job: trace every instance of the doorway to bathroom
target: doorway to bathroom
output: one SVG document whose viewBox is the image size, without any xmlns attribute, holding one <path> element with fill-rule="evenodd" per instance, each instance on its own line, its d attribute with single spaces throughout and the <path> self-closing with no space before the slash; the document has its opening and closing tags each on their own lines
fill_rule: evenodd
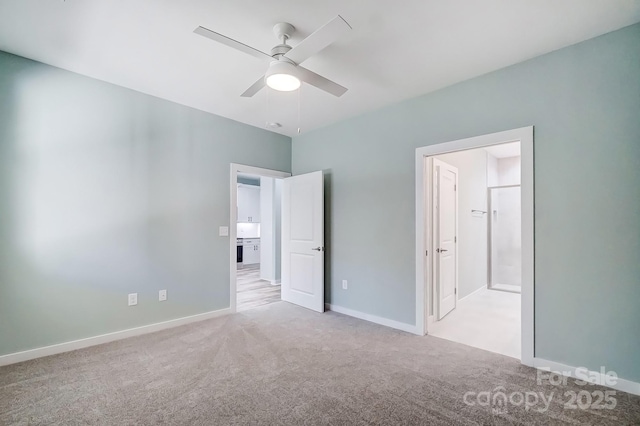
<svg viewBox="0 0 640 426">
<path fill-rule="evenodd" d="M 520 142 L 512 142 L 492 146 L 443 154 L 431 157 L 432 219 L 435 240 L 433 294 L 434 321 L 429 329 L 429 335 L 450 340 L 520 359 L 520 297 L 521 269 Z"/>
<path fill-rule="evenodd" d="M 424 242 L 418 239 L 417 249 L 423 253 L 417 264 L 417 277 L 424 279 L 424 321 L 427 334 L 520 359 L 527 364 L 532 357 L 533 329 L 532 225 L 533 221 L 532 178 L 532 137 L 525 145 L 514 130 L 498 134 L 447 143 L 438 148 L 428 147 L 417 150 L 417 171 L 421 161 L 423 185 L 416 190 L 418 195 L 423 194 L 424 210 L 418 209 L 417 218 L 422 218 L 424 226 L 418 228 L 418 233 L 424 232 Z M 527 129 L 517 129 L 525 136 Z M 523 197 L 520 185 L 525 187 Z"/>
</svg>

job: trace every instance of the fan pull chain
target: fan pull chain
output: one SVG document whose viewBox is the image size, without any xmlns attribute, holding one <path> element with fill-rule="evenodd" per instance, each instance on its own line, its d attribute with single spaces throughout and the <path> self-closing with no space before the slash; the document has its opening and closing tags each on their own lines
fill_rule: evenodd
<svg viewBox="0 0 640 426">
<path fill-rule="evenodd" d="M 302 84 L 298 90 L 298 124 L 297 133 L 300 134 L 301 132 L 301 98 Z"/>
<path fill-rule="evenodd" d="M 268 115 L 269 109 L 269 89 L 265 84 L 265 112 L 264 119 L 265 127 L 268 127 L 269 125 L 269 119 Z"/>
</svg>

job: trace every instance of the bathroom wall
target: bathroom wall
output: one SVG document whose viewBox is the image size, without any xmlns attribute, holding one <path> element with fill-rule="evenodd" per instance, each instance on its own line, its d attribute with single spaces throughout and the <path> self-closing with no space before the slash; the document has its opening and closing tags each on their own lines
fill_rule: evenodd
<svg viewBox="0 0 640 426">
<path fill-rule="evenodd" d="M 498 184 L 499 186 L 512 185 L 520 185 L 521 181 L 521 157 L 518 156 L 501 158 L 497 159 Z"/>
<path fill-rule="evenodd" d="M 487 187 L 511 185 L 519 185 L 521 182 L 521 160 L 520 156 L 498 158 L 487 152 Z"/>
<path fill-rule="evenodd" d="M 487 152 L 487 187 L 497 186 L 499 185 L 498 166 L 498 159 L 491 154 Z"/>
</svg>

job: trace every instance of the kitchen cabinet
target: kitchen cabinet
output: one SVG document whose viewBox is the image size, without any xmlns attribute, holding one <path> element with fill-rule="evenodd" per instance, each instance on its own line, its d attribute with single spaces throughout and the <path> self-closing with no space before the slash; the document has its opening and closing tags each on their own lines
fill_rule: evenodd
<svg viewBox="0 0 640 426">
<path fill-rule="evenodd" d="M 238 184 L 237 199 L 237 214 L 238 212 L 237 222 L 244 223 L 260 223 L 260 187 L 258 186 L 242 184 Z"/>
<path fill-rule="evenodd" d="M 243 265 L 251 264 L 255 264 L 260 263 L 260 239 L 243 239 Z"/>
</svg>

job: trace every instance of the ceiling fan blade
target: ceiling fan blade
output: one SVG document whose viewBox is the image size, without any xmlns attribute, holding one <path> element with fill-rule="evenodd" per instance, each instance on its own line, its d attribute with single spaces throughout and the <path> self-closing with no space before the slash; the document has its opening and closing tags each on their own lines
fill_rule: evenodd
<svg viewBox="0 0 640 426">
<path fill-rule="evenodd" d="M 242 92 L 241 97 L 251 97 L 255 95 L 258 92 L 265 86 L 264 77 L 265 76 L 262 76 L 243 93 Z"/>
<path fill-rule="evenodd" d="M 259 59 L 271 61 L 273 60 L 273 57 L 263 52 L 253 48 L 240 42 L 210 30 L 201 26 L 200 26 L 194 30 L 194 34 L 195 33 L 233 48 L 253 56 Z"/>
<path fill-rule="evenodd" d="M 300 66 L 297 67 L 299 78 L 305 82 L 338 97 L 342 96 L 348 89 L 309 70 Z"/>
<path fill-rule="evenodd" d="M 284 55 L 297 64 L 301 63 L 305 60 L 317 53 L 332 43 L 345 33 L 351 29 L 348 23 L 339 15 L 333 19 L 306 38 Z"/>
</svg>

